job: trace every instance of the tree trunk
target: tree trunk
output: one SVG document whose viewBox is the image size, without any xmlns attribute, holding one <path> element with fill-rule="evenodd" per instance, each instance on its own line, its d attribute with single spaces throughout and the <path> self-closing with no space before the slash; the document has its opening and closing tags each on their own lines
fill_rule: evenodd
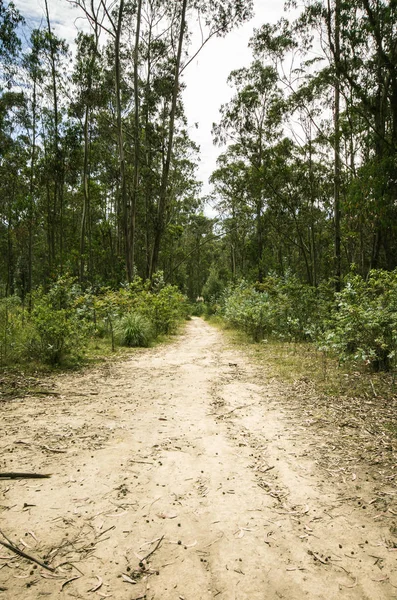
<svg viewBox="0 0 397 600">
<path fill-rule="evenodd" d="M 131 228 L 131 234 L 130 243 L 132 278 L 134 277 L 135 249 L 136 223 L 136 211 L 138 191 L 139 181 L 140 155 L 140 115 L 139 92 L 138 62 L 139 58 L 139 47 L 141 20 L 142 4 L 142 0 L 138 0 L 134 54 L 134 96 L 135 112 L 134 119 L 135 123 L 134 132 L 134 167 L 133 186 L 131 204 L 131 218 L 130 222 Z"/>
<path fill-rule="evenodd" d="M 120 0 L 117 24 L 115 35 L 115 77 L 116 109 L 117 131 L 119 156 L 120 184 L 124 238 L 124 245 L 127 281 L 132 281 L 131 247 L 130 240 L 129 207 L 126 176 L 126 164 L 124 146 L 124 139 L 122 121 L 121 77 L 121 67 L 120 50 L 122 27 L 124 7 L 125 3 L 124 0 Z"/>
<path fill-rule="evenodd" d="M 179 81 L 181 60 L 186 22 L 186 15 L 188 0 L 182 0 L 182 7 L 179 36 L 176 62 L 175 67 L 175 76 L 170 116 L 166 158 L 162 175 L 156 223 L 156 228 L 151 262 L 150 277 L 152 277 L 157 270 L 161 243 L 165 228 L 166 211 L 168 202 L 167 194 L 173 144 L 175 120 L 179 87 Z"/>
<path fill-rule="evenodd" d="M 32 300 L 31 296 L 32 288 L 32 277 L 33 255 L 33 223 L 34 201 L 34 176 L 36 152 L 36 125 L 37 117 L 36 113 L 37 103 L 37 98 L 36 81 L 34 78 L 33 85 L 32 119 L 32 146 L 30 166 L 29 195 L 30 195 L 29 202 L 29 213 L 28 222 L 29 226 L 28 243 L 28 280 L 27 291 L 29 295 L 28 300 L 28 311 L 31 312 L 32 306 Z"/>
<path fill-rule="evenodd" d="M 90 201 L 89 194 L 89 125 L 90 109 L 88 104 L 85 109 L 84 128 L 84 150 L 83 173 L 83 207 L 81 219 L 80 238 L 80 282 L 84 281 L 85 263 L 86 236 L 87 228 L 87 221 L 89 217 L 89 205 Z"/>
<path fill-rule="evenodd" d="M 335 49 L 335 87 L 334 96 L 335 100 L 334 117 L 334 210 L 335 262 L 334 272 L 335 280 L 335 289 L 338 293 L 341 288 L 341 214 L 340 199 L 341 177 L 340 137 L 340 62 L 341 58 L 340 45 L 340 22 L 341 0 L 335 0 L 335 31 L 334 35 Z"/>
<path fill-rule="evenodd" d="M 60 266 L 62 272 L 63 256 L 63 203 L 62 194 L 60 189 L 61 185 L 61 172 L 62 168 L 59 144 L 59 121 L 58 98 L 57 89 L 56 68 L 55 51 L 53 41 L 51 25 L 48 4 L 48 0 L 45 0 L 45 7 L 50 46 L 50 51 L 51 73 L 53 98 L 54 120 L 54 179 L 53 202 L 53 212 L 54 216 L 59 212 L 60 217 L 59 222 L 59 240 Z"/>
</svg>

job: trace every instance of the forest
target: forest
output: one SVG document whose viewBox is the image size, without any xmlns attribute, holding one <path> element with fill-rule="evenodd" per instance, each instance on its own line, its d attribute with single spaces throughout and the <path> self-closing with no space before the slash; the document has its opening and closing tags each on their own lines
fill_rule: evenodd
<svg viewBox="0 0 397 600">
<path fill-rule="evenodd" d="M 377 370 L 393 369 L 397 345 L 397 2 L 382 0 L 305 0 L 301 6 L 287 0 L 283 17 L 275 24 L 257 22 L 251 39 L 252 63 L 229 73 L 230 100 L 220 107 L 219 121 L 213 125 L 213 140 L 219 149 L 218 164 L 211 177 L 212 193 L 204 197 L 196 174 L 201 151 L 191 138 L 183 102 L 184 74 L 203 46 L 253 18 L 253 2 L 241 0 L 65 0 L 85 23 L 71 48 L 55 34 L 50 1 L 45 0 L 42 24 L 33 30 L 13 2 L 0 2 L 0 307 L 1 365 L 32 355 L 53 364 L 79 347 L 77 340 L 93 334 L 110 336 L 112 344 L 142 345 L 174 328 L 187 314 L 217 314 L 258 341 L 271 336 L 279 340 L 315 342 L 318 348 Z M 208 205 L 217 216 L 209 216 Z"/>
</svg>

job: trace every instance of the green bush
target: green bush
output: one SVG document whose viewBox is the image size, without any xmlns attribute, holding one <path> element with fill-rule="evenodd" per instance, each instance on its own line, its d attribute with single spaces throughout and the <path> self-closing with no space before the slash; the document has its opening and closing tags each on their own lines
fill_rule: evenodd
<svg viewBox="0 0 397 600">
<path fill-rule="evenodd" d="M 296 278 L 267 277 L 263 282 L 253 285 L 242 281 L 237 285 L 227 289 L 224 295 L 221 312 L 227 322 L 242 329 L 256 341 L 269 337 L 287 341 L 310 341 L 315 339 L 318 331 L 321 327 L 321 321 L 324 310 L 325 299 L 317 289 L 301 283 Z"/>
<path fill-rule="evenodd" d="M 330 350 L 339 357 L 341 361 L 352 360 L 376 370 L 387 370 L 394 366 L 397 348 L 397 271 L 389 272 L 378 270 L 372 270 L 366 281 L 359 275 L 349 275 L 341 292 L 336 295 L 336 306 L 328 320 L 327 327 L 320 343 L 324 349 Z"/>
<path fill-rule="evenodd" d="M 24 322 L 22 309 L 20 299 L 15 296 L 0 299 L 0 366 L 17 360 L 20 356 L 24 335 Z"/>
<path fill-rule="evenodd" d="M 195 302 L 190 305 L 190 315 L 200 317 L 204 315 L 206 311 L 206 305 L 202 302 Z"/>
<path fill-rule="evenodd" d="M 145 317 L 153 325 L 153 336 L 158 337 L 159 335 L 173 333 L 176 329 L 178 324 L 185 319 L 189 311 L 186 299 L 175 286 L 163 285 L 160 275 L 152 289 L 151 282 L 143 282 L 140 278 L 136 278 L 133 283 L 127 285 L 117 291 L 106 289 L 95 299 L 94 306 L 96 317 L 104 323 L 106 327 L 111 327 L 112 323 L 116 324 L 126 313 L 136 313 Z M 100 323 L 95 326 L 100 330 Z"/>
<path fill-rule="evenodd" d="M 211 266 L 209 274 L 205 284 L 203 285 L 202 295 L 204 299 L 207 304 L 216 303 L 219 298 L 220 298 L 225 287 L 224 283 L 221 281 L 218 270 L 214 265 Z"/>
<path fill-rule="evenodd" d="M 57 280 L 46 294 L 41 287 L 32 295 L 33 307 L 29 323 L 29 333 L 26 340 L 25 349 L 28 357 L 32 356 L 36 359 L 46 364 L 57 365 L 67 361 L 75 361 L 81 358 L 82 352 L 86 343 L 87 331 L 87 324 L 80 320 L 73 304 L 80 293 L 73 278 L 63 277 Z"/>
<path fill-rule="evenodd" d="M 116 322 L 115 331 L 116 338 L 119 344 L 123 346 L 134 347 L 148 347 L 153 338 L 153 329 L 152 325 L 148 319 L 139 313 L 128 313 Z"/>
<path fill-rule="evenodd" d="M 189 309 L 186 299 L 175 286 L 165 285 L 161 272 L 150 282 L 137 278 L 130 284 L 124 285 L 117 291 L 106 288 L 99 290 L 88 289 L 83 292 L 74 278 L 67 276 L 61 277 L 47 290 L 40 288 L 31 294 L 32 312 L 24 310 L 19 299 L 15 297 L 0 300 L 0 366 L 14 362 L 34 359 L 38 362 L 53 365 L 75 362 L 80 359 L 90 336 L 110 338 L 114 350 L 115 341 L 127 346 L 146 346 L 154 339 L 160 335 L 173 333 L 177 328 L 178 324 L 187 318 Z"/>
</svg>

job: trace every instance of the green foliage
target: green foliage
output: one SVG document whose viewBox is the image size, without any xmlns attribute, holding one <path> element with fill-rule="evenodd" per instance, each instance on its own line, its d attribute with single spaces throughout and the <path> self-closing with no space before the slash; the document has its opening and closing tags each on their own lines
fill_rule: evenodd
<svg viewBox="0 0 397 600">
<path fill-rule="evenodd" d="M 189 311 L 192 316 L 200 317 L 204 315 L 206 311 L 206 306 L 204 302 L 198 301 L 199 302 L 191 303 L 189 307 Z"/>
<path fill-rule="evenodd" d="M 149 282 L 143 282 L 141 278 L 136 278 L 133 283 L 127 285 L 117 291 L 106 289 L 95 299 L 95 307 L 98 316 L 107 321 L 116 321 L 120 319 L 127 313 L 131 312 L 140 314 L 152 324 L 154 337 L 175 332 L 178 324 L 187 317 L 188 305 L 186 299 L 176 287 L 162 283 L 161 277 L 156 277 L 154 286 Z"/>
<path fill-rule="evenodd" d="M 368 366 L 374 370 L 388 370 L 394 365 L 397 349 L 397 271 L 389 272 L 378 270 L 371 270 L 366 281 L 359 275 L 351 274 L 346 280 L 344 289 L 336 295 L 336 308 L 332 313 L 326 330 L 320 342 L 320 346 L 335 353 L 341 361 L 354 360 L 359 364 Z"/>
<path fill-rule="evenodd" d="M 18 297 L 14 296 L 0 300 L 0 365 L 29 361 L 33 359 L 39 364 L 51 365 L 74 364 L 82 359 L 84 351 L 90 339 L 101 338 L 109 339 L 113 351 L 116 343 L 130 347 L 147 346 L 159 336 L 175 332 L 179 323 L 187 318 L 189 309 L 186 299 L 175 286 L 165 285 L 161 272 L 152 282 L 145 282 L 139 278 L 117 290 L 106 288 L 96 291 L 90 288 L 83 292 L 73 277 L 67 276 L 59 277 L 48 290 L 40 288 L 31 295 L 32 309 L 30 313 L 22 305 Z"/>
<path fill-rule="evenodd" d="M 226 320 L 231 324 L 242 329 L 256 341 L 263 340 L 266 336 L 288 341 L 302 341 L 315 339 L 316 333 L 321 323 L 321 316 L 324 300 L 316 289 L 301 283 L 296 279 L 292 277 L 283 278 L 269 275 L 263 282 L 253 285 L 242 281 L 237 285 L 226 290 L 222 311 Z"/>
<path fill-rule="evenodd" d="M 204 286 L 202 292 L 205 302 L 210 303 L 215 303 L 220 298 L 225 286 L 221 280 L 219 275 L 218 270 L 213 264 L 210 269 L 208 277 Z"/>
<path fill-rule="evenodd" d="M 124 316 L 116 322 L 115 329 L 116 338 L 119 344 L 123 346 L 134 347 L 148 347 L 153 337 L 153 327 L 149 320 L 141 314 L 131 312 Z"/>
<path fill-rule="evenodd" d="M 8 362 L 17 360 L 20 352 L 20 341 L 23 329 L 21 319 L 21 304 L 19 299 L 15 296 L 11 296 L 0 301 L 0 364 L 1 366 Z"/>
<path fill-rule="evenodd" d="M 37 302 L 32 314 L 32 323 L 31 337 L 28 343 L 27 348 L 28 352 L 36 358 L 46 364 L 55 365 L 61 364 L 68 360 L 75 360 L 81 357 L 81 352 L 83 348 L 85 340 L 84 331 L 74 315 L 65 309 L 55 310 L 51 305 L 47 297 L 43 296 Z"/>
<path fill-rule="evenodd" d="M 58 365 L 68 361 L 74 361 L 80 358 L 86 341 L 87 328 L 85 323 L 79 318 L 74 306 L 74 301 L 78 297 L 79 291 L 74 279 L 69 277 L 60 277 L 46 294 L 41 288 L 33 294 L 33 308 L 29 324 L 30 334 L 26 346 L 27 352 L 36 359 L 50 365 Z"/>
<path fill-rule="evenodd" d="M 367 280 L 352 272 L 346 279 L 342 292 L 333 293 L 330 285 L 314 288 L 293 278 L 267 277 L 263 282 L 253 285 L 243 281 L 225 291 L 220 313 L 228 323 L 244 331 L 256 341 L 261 341 L 267 337 L 284 341 L 303 342 L 308 341 L 316 343 L 318 349 L 336 356 L 341 361 L 353 361 L 359 366 L 369 367 L 374 371 L 391 369 L 395 364 L 397 352 L 397 271 L 372 270 Z"/>
</svg>

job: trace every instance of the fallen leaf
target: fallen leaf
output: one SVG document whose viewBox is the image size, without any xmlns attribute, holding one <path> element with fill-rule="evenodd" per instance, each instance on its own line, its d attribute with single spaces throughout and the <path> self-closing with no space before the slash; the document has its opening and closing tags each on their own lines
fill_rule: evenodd
<svg viewBox="0 0 397 600">
<path fill-rule="evenodd" d="M 126 582 L 132 584 L 137 584 L 137 582 L 125 574 L 122 574 L 122 579 Z"/>
<path fill-rule="evenodd" d="M 339 584 L 341 585 L 339 586 L 342 586 L 346 588 L 352 589 L 353 588 L 357 585 L 357 577 L 352 585 Z"/>
<path fill-rule="evenodd" d="M 156 516 L 162 519 L 173 519 L 177 517 L 178 516 L 177 513 L 156 513 Z"/>
<path fill-rule="evenodd" d="M 64 582 L 61 586 L 61 591 L 70 583 L 80 578 L 80 576 L 76 576 Z"/>
<path fill-rule="evenodd" d="M 101 588 L 101 587 L 103 584 L 103 580 L 98 576 L 96 576 L 98 581 L 98 582 L 95 586 L 88 590 L 86 591 L 90 592 L 94 592 Z"/>
</svg>

